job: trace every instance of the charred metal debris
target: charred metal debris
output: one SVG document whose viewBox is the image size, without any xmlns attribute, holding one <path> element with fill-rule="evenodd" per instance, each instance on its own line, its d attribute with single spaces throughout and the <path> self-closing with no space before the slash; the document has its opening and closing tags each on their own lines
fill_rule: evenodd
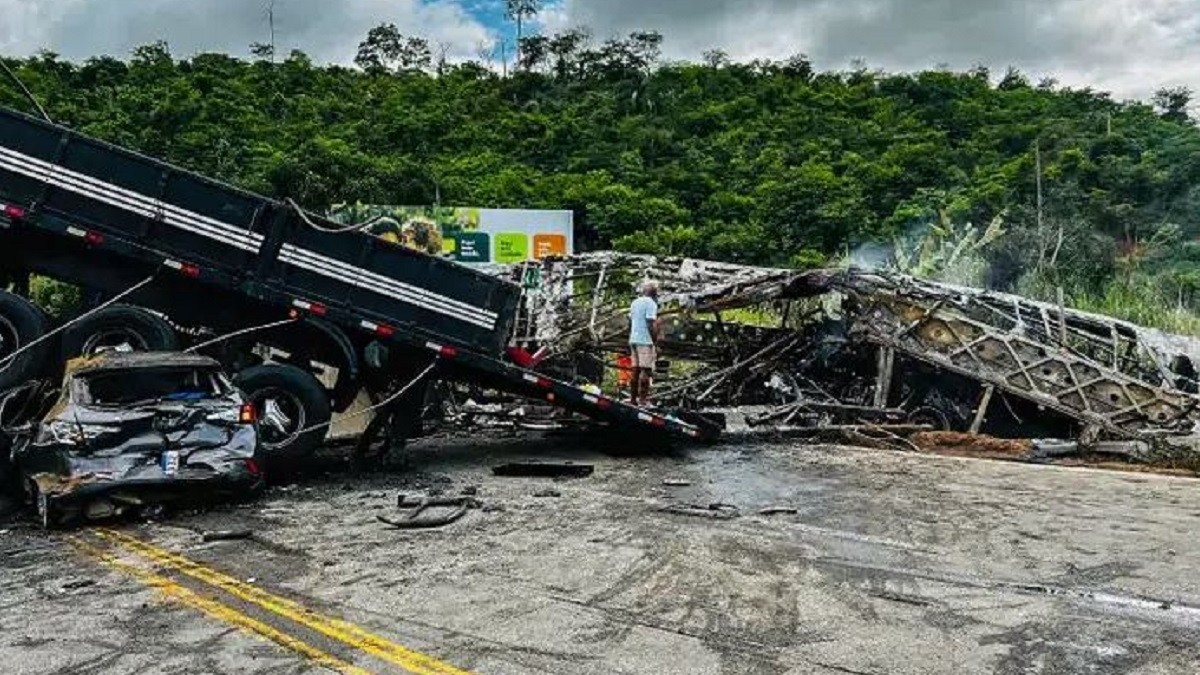
<svg viewBox="0 0 1200 675">
<path fill-rule="evenodd" d="M 605 252 L 523 264 L 495 271 L 519 281 L 524 289 L 515 341 L 544 371 L 607 389 L 621 388 L 629 302 L 638 281 L 657 280 L 665 332 L 654 392 L 657 404 L 721 425 L 726 435 L 788 431 L 815 436 L 848 434 L 903 445 L 903 438 L 915 431 L 960 431 L 1014 438 L 1066 438 L 1085 450 L 1102 442 L 1142 459 L 1190 458 L 1198 417 L 1197 370 L 1200 342 L 1106 317 L 1008 294 L 930 282 L 895 273 L 845 269 L 802 271 L 747 267 L 699 260 L 629 255 Z"/>
</svg>

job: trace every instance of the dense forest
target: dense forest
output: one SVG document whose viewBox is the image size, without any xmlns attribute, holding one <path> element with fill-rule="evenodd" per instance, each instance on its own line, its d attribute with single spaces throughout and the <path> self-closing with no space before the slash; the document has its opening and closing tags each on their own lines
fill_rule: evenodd
<svg viewBox="0 0 1200 675">
<path fill-rule="evenodd" d="M 1200 132 L 1188 118 L 1189 90 L 1163 90 L 1150 102 L 1118 102 L 1106 93 L 1029 80 L 1017 71 L 885 73 L 863 67 L 819 73 L 803 55 L 780 61 L 734 62 L 716 50 L 697 63 L 665 63 L 660 57 L 661 35 L 646 32 L 595 44 L 583 30 L 523 38 L 518 63 L 504 68 L 485 60 L 449 63 L 425 42 L 382 25 L 363 40 L 355 67 L 316 65 L 301 51 L 278 56 L 259 44 L 243 57 L 212 53 L 177 59 L 163 43 L 143 46 L 124 59 L 104 56 L 73 64 L 47 52 L 27 59 L 3 59 L 57 122 L 263 193 L 294 198 L 315 211 L 340 202 L 578 209 L 584 220 L 584 246 L 699 256 L 751 264 L 794 266 L 886 261 L 917 273 L 1050 298 L 1062 287 L 1073 304 L 1180 329 L 1194 330 L 1191 309 L 1200 308 Z M 0 77 L 0 104 L 28 111 L 33 106 L 10 79 Z"/>
</svg>

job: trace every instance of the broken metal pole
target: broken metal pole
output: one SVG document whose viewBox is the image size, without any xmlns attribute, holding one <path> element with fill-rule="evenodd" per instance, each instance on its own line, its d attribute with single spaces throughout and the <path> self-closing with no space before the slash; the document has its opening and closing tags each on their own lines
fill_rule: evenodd
<svg viewBox="0 0 1200 675">
<path fill-rule="evenodd" d="M 874 407 L 879 408 L 885 408 L 889 398 L 894 369 L 894 360 L 895 350 L 889 346 L 881 346 L 878 351 L 877 366 L 877 379 L 875 387 Z"/>
<path fill-rule="evenodd" d="M 968 432 L 974 435 L 978 434 L 985 419 L 990 403 L 995 391 L 995 385 L 988 384 L 984 388 L 980 401 L 975 412 L 974 418 Z"/>
<path fill-rule="evenodd" d="M 606 262 L 601 268 L 596 286 L 591 292 L 592 298 L 591 312 L 589 323 L 589 332 L 591 337 L 594 342 L 599 342 L 599 337 L 596 328 L 597 320 L 597 316 L 602 306 L 603 296 L 609 266 Z"/>
<path fill-rule="evenodd" d="M 1063 287 L 1059 286 L 1056 290 L 1060 324 L 1060 344 L 1065 348 L 1067 344 L 1067 324 L 1065 310 L 1065 300 Z"/>
</svg>

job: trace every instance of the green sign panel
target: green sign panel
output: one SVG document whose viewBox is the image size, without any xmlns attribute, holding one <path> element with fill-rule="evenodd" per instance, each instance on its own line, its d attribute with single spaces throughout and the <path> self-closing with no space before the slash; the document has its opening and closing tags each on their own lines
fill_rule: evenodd
<svg viewBox="0 0 1200 675">
<path fill-rule="evenodd" d="M 495 261 L 499 263 L 508 264 L 517 263 L 529 260 L 529 237 L 526 233 L 516 232 L 504 232 L 495 235 L 496 246 Z"/>
<path fill-rule="evenodd" d="M 454 260 L 465 263 L 487 263 L 491 261 L 490 238 L 487 233 L 479 232 L 461 232 L 454 236 L 455 248 L 452 255 Z"/>
</svg>

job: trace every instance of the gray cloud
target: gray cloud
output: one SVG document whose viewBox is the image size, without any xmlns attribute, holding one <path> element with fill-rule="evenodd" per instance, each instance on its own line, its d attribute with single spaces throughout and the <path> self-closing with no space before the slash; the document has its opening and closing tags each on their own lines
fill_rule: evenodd
<svg viewBox="0 0 1200 675">
<path fill-rule="evenodd" d="M 24 55 L 45 47 L 72 59 L 82 59 L 99 54 L 126 55 L 136 46 L 160 39 L 168 41 L 175 55 L 188 55 L 202 51 L 219 51 L 246 55 L 249 43 L 269 41 L 268 0 L 0 0 L 0 52 Z M 383 22 L 394 22 L 402 31 L 451 45 L 453 55 L 473 56 L 476 44 L 490 39 L 488 30 L 454 1 L 426 2 L 413 0 L 275 0 L 275 21 L 278 51 L 301 49 L 320 61 L 350 63 L 358 43 L 370 28 Z"/>
<path fill-rule="evenodd" d="M 657 29 L 665 35 L 664 52 L 670 58 L 698 58 L 706 49 L 721 48 L 737 59 L 780 58 L 803 51 L 821 68 L 844 68 L 860 57 L 870 66 L 892 70 L 916 70 L 943 64 L 960 69 L 984 64 L 998 73 L 1011 64 L 1035 77 L 1054 76 L 1064 83 L 1110 90 L 1122 97 L 1145 97 L 1161 86 L 1188 85 L 1200 91 L 1200 73 L 1191 65 L 1200 59 L 1200 0 L 556 0 L 541 16 L 546 31 L 587 24 L 598 39 L 645 29 Z M 0 0 L 0 53 L 29 54 L 44 46 L 75 60 L 103 53 L 124 55 L 137 45 L 165 38 L 178 56 L 207 50 L 246 54 L 249 43 L 267 40 L 266 0 Z M 357 44 L 369 28 L 383 21 L 394 22 L 404 31 L 451 45 L 451 57 L 470 58 L 495 35 L 468 9 L 496 11 L 498 0 L 275 0 L 280 53 L 299 47 L 320 61 L 350 63 Z"/>
<path fill-rule="evenodd" d="M 651 27 L 665 33 L 664 52 L 674 58 L 696 58 L 706 49 L 721 48 L 737 59 L 782 57 L 805 52 L 822 68 L 846 68 L 853 59 L 864 59 L 869 66 L 893 70 L 916 70 L 943 64 L 960 69 L 983 64 L 998 72 L 1012 64 L 1036 77 L 1053 76 L 1068 84 L 1112 90 L 1119 96 L 1146 96 L 1159 86 L 1185 84 L 1200 90 L 1200 75 L 1193 66 L 1200 54 L 1200 0 L 738 0 L 654 0 L 565 0 L 546 17 L 549 29 L 582 24 L 591 26 L 598 39 Z"/>
</svg>

